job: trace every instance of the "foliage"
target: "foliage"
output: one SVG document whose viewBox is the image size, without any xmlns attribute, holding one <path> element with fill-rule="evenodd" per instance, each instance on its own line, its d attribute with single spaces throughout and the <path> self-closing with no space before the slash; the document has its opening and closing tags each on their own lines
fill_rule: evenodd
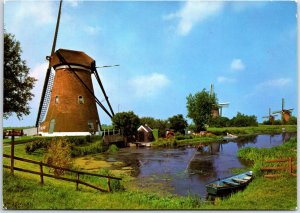
<svg viewBox="0 0 300 213">
<path fill-rule="evenodd" d="M 22 51 L 20 46 L 20 42 L 16 40 L 14 35 L 4 32 L 4 87 L 4 95 L 3 106 L 4 104 L 3 115 L 5 119 L 6 119 L 14 113 L 17 115 L 18 119 L 20 119 L 25 115 L 29 115 L 30 113 L 29 101 L 31 101 L 34 95 L 30 92 L 34 86 L 36 79 L 32 77 L 28 76 L 29 72 L 29 69 L 26 64 L 26 61 L 21 59 L 21 55 Z"/>
<path fill-rule="evenodd" d="M 107 152 L 111 153 L 115 153 L 119 151 L 119 149 L 115 144 L 111 144 L 113 145 L 110 145 L 107 151 Z"/>
<path fill-rule="evenodd" d="M 230 119 L 226 117 L 223 117 L 219 116 L 215 118 L 212 118 L 210 121 L 209 126 L 214 127 L 225 127 L 230 126 Z"/>
<path fill-rule="evenodd" d="M 136 115 L 131 111 L 127 112 L 123 112 L 115 114 L 112 119 L 113 125 L 116 129 L 121 129 L 121 131 L 125 137 L 126 136 L 129 140 L 130 141 L 132 141 L 134 137 L 132 136 L 135 136 L 138 128 L 140 124 L 140 120 L 138 116 Z"/>
<path fill-rule="evenodd" d="M 297 117 L 293 116 L 292 115 L 287 123 L 289 125 L 297 125 Z"/>
<path fill-rule="evenodd" d="M 177 114 L 179 115 L 175 115 L 169 118 L 168 121 L 170 124 L 170 129 L 172 129 L 175 131 L 173 132 L 178 132 L 182 134 L 185 134 L 185 130 L 188 125 L 186 120 L 184 118 L 182 114 Z"/>
<path fill-rule="evenodd" d="M 72 163 L 71 155 L 71 151 L 70 147 L 66 141 L 62 139 L 58 139 L 60 140 L 52 140 L 48 147 L 47 152 L 45 156 L 45 162 L 48 164 L 55 166 L 64 168 L 68 168 L 71 167 Z M 62 169 L 54 168 L 52 169 L 55 176 L 60 176 L 64 174 L 64 170 Z"/>
<path fill-rule="evenodd" d="M 240 127 L 253 126 L 258 126 L 258 124 L 256 116 L 252 115 L 253 116 L 248 116 L 240 113 L 239 111 L 236 116 L 232 118 L 230 122 L 230 126 Z"/>
<path fill-rule="evenodd" d="M 176 138 L 174 139 L 179 140 L 191 139 L 194 137 L 191 135 L 179 135 L 174 137 Z"/>
<path fill-rule="evenodd" d="M 150 128 L 154 129 L 152 128 L 157 128 L 157 119 L 150 117 L 141 117 L 140 120 L 140 124 L 144 125 L 147 124 Z"/>
<path fill-rule="evenodd" d="M 261 173 L 260 172 L 260 169 L 263 163 L 263 161 L 273 159 L 277 159 L 289 157 L 297 157 L 297 138 L 293 138 L 281 145 L 270 148 L 264 148 L 248 147 L 240 149 L 239 149 L 238 153 L 238 157 L 254 162 L 254 163 L 253 167 L 257 174 Z"/>
<path fill-rule="evenodd" d="M 197 93 L 194 95 L 191 94 L 187 96 L 187 109 L 188 113 L 187 116 L 192 119 L 196 127 L 196 131 L 198 132 L 202 130 L 205 130 L 205 124 L 209 123 L 212 117 L 211 113 L 217 103 L 217 99 L 215 95 L 210 95 L 204 88 L 202 91 Z"/>
<path fill-rule="evenodd" d="M 71 155 L 72 157 L 76 157 L 91 154 L 93 154 L 105 152 L 107 149 L 107 145 L 106 147 L 103 143 L 103 141 L 97 141 L 92 143 L 91 143 L 85 146 L 76 146 L 72 145 L 71 148 Z"/>
<path fill-rule="evenodd" d="M 25 150 L 27 154 L 31 154 L 36 150 L 42 148 L 48 148 L 49 144 L 52 139 L 53 138 L 45 138 L 42 140 L 37 140 L 33 142 L 27 143 L 25 146 Z"/>
</svg>

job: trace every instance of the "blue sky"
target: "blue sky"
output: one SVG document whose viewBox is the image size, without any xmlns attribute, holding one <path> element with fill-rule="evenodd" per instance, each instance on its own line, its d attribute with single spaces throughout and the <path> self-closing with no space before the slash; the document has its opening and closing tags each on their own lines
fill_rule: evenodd
<svg viewBox="0 0 300 213">
<path fill-rule="evenodd" d="M 250 2 L 212 1 L 208 2 L 174 1 L 77 1 L 63 1 L 61 23 L 56 47 L 83 51 L 95 59 L 98 66 L 120 64 L 119 67 L 100 69 L 98 71 L 115 112 L 134 111 L 139 117 L 148 116 L 163 119 L 179 114 L 187 115 L 186 104 L 186 96 L 200 91 L 204 88 L 209 89 L 212 82 L 219 102 L 230 102 L 229 108 L 223 108 L 223 116 L 231 118 L 239 112 L 249 115 L 255 115 L 261 123 L 263 116 L 267 115 L 269 107 L 273 110 L 281 110 L 281 98 L 285 98 L 286 108 L 294 108 L 293 115 L 297 115 L 297 4 L 291 1 L 277 2 L 256 1 Z M 6 1 L 4 7 L 4 24 L 7 32 L 13 33 L 20 42 L 23 50 L 22 56 L 30 68 L 30 74 L 38 79 L 34 92 L 35 97 L 30 104 L 32 113 L 20 121 L 13 116 L 3 122 L 3 126 L 23 126 L 35 124 L 47 63 L 45 57 L 50 54 L 53 38 L 59 1 Z M 109 125 L 110 120 L 101 109 L 98 109 L 101 122 Z M 104 99 L 95 83 L 95 93 L 100 100 Z"/>
</svg>

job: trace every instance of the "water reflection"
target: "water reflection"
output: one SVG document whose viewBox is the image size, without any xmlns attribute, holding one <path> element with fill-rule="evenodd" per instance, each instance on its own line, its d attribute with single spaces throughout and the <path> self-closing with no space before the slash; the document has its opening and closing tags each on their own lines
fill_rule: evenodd
<svg viewBox="0 0 300 213">
<path fill-rule="evenodd" d="M 155 183 L 159 183 L 170 187 L 162 189 L 181 195 L 194 194 L 199 194 L 205 197 L 205 184 L 215 179 L 230 176 L 233 168 L 245 168 L 246 164 L 236 157 L 238 149 L 245 147 L 252 147 L 267 148 L 279 145 L 291 138 L 296 136 L 296 133 L 292 133 L 286 133 L 271 135 L 257 135 L 238 138 L 236 141 L 229 141 L 222 143 L 208 143 L 198 147 L 183 147 L 176 149 L 172 149 L 134 148 L 125 148 L 120 150 L 117 154 L 113 155 L 116 160 L 124 162 L 126 166 L 134 167 L 132 175 L 137 177 L 137 182 L 145 183 L 145 181 Z M 105 158 L 112 160 L 112 156 L 108 153 Z"/>
</svg>

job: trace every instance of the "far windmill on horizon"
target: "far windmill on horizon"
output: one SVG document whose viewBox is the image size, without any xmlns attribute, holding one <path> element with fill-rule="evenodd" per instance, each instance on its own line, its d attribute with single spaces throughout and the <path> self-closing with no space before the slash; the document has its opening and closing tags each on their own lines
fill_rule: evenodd
<svg viewBox="0 0 300 213">
<path fill-rule="evenodd" d="M 282 99 L 282 109 L 277 111 L 274 111 L 273 114 L 281 114 L 281 117 L 282 123 L 286 123 L 290 120 L 292 111 L 294 110 L 293 108 L 289 109 L 285 109 L 284 106 L 285 102 L 283 97 Z"/>
<path fill-rule="evenodd" d="M 222 117 L 222 109 L 229 106 L 229 102 L 225 102 L 223 103 L 217 103 L 217 104 L 213 110 L 212 109 L 212 114 L 213 118 L 220 117 L 218 116 Z M 210 96 L 212 96 L 214 93 L 213 88 L 213 84 L 211 84 L 210 92 Z"/>
<path fill-rule="evenodd" d="M 275 119 L 276 118 L 274 117 L 278 115 L 272 115 L 271 112 L 271 108 L 269 108 L 269 115 L 268 116 L 264 116 L 261 118 L 268 118 L 271 125 L 272 124 L 273 124 Z"/>
</svg>

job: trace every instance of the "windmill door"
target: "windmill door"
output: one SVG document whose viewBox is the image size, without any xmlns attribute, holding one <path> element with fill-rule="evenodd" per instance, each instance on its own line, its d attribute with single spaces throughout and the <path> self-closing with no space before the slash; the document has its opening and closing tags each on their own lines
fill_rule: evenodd
<svg viewBox="0 0 300 213">
<path fill-rule="evenodd" d="M 49 134 L 53 133 L 55 125 L 55 119 L 52 119 L 50 122 L 49 130 Z"/>
</svg>

